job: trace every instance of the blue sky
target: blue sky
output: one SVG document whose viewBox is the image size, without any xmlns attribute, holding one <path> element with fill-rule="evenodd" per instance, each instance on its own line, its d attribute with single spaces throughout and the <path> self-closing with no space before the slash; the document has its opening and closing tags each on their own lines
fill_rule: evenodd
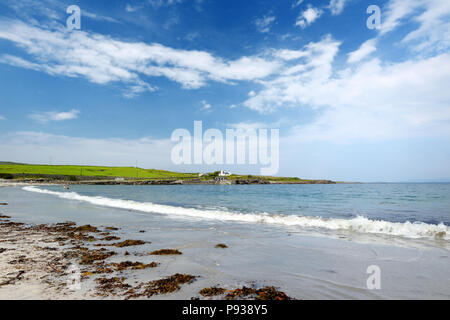
<svg viewBox="0 0 450 320">
<path fill-rule="evenodd" d="M 0 4 L 0 160 L 36 163 L 109 165 L 130 165 L 186 171 L 211 171 L 222 167 L 237 172 L 259 172 L 255 166 L 176 166 L 170 161 L 171 133 L 179 127 L 193 131 L 194 120 L 203 120 L 203 128 L 280 128 L 280 175 L 353 181 L 405 181 L 419 179 L 450 178 L 450 2 L 446 0 L 327 0 L 245 1 L 181 0 L 95 1 L 29 0 L 21 1 L 3 0 Z M 66 30 L 67 7 L 74 4 L 81 8 L 81 30 Z M 381 26 L 377 29 L 367 29 L 368 5 L 378 5 L 381 10 Z"/>
</svg>

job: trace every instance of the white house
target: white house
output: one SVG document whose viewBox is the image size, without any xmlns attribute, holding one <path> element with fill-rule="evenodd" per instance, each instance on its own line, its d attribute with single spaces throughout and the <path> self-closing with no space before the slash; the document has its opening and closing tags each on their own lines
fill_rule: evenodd
<svg viewBox="0 0 450 320">
<path fill-rule="evenodd" d="M 220 177 L 226 177 L 231 176 L 231 173 L 226 171 L 221 170 L 219 174 Z"/>
</svg>

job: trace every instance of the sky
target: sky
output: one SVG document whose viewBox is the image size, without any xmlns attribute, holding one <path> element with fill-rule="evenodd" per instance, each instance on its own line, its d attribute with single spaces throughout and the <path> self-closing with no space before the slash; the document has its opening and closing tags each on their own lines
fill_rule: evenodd
<svg viewBox="0 0 450 320">
<path fill-rule="evenodd" d="M 0 5 L 0 161 L 13 161 L 25 163 L 135 166 L 191 172 L 200 172 L 224 169 L 239 173 L 258 174 L 260 165 L 178 165 L 171 161 L 172 133 L 177 129 L 183 128 L 193 133 L 195 121 L 202 121 L 203 129 L 213 128 L 225 133 L 227 128 L 279 129 L 279 169 L 277 175 L 345 181 L 407 181 L 450 178 L 450 0 L 282 0 L 278 1 L 192 0 L 77 1 L 51 0 L 1 0 Z M 81 29 L 69 30 L 65 21 L 71 16 L 65 11 L 71 4 L 81 8 Z M 380 9 L 381 19 L 375 29 L 369 22 L 374 12 L 367 9 L 374 4 Z"/>
</svg>

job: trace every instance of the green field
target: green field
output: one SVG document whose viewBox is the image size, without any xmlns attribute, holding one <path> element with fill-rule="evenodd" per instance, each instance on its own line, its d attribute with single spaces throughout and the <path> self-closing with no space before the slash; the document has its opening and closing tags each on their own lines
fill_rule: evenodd
<svg viewBox="0 0 450 320">
<path fill-rule="evenodd" d="M 0 164 L 0 173 L 5 174 L 23 174 L 29 176 L 41 174 L 50 175 L 79 176 L 113 177 L 158 179 L 175 178 L 179 179 L 197 177 L 198 175 L 194 173 L 182 173 L 151 169 L 146 169 L 131 167 L 110 167 L 88 166 L 62 165 L 40 165 L 18 164 Z"/>
<path fill-rule="evenodd" d="M 4 162 L 0 162 L 0 178 L 7 179 L 34 179 L 41 178 L 53 180 L 77 181 L 96 180 L 111 180 L 116 177 L 121 177 L 130 180 L 150 179 L 171 180 L 198 179 L 198 173 L 184 173 L 153 169 L 146 169 L 131 167 L 82 166 L 72 165 L 38 165 Z M 327 182 L 324 180 L 307 180 L 294 177 L 281 177 L 248 175 L 239 175 L 233 174 L 226 179 L 231 180 L 253 180 L 270 181 L 284 183 L 318 183 Z M 213 180 L 219 175 L 219 170 L 205 175 L 200 178 L 203 181 Z"/>
</svg>

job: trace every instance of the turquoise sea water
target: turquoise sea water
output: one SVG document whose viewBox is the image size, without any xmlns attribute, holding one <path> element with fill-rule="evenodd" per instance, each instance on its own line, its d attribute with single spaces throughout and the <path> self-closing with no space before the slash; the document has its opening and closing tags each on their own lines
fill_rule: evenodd
<svg viewBox="0 0 450 320">
<path fill-rule="evenodd" d="M 204 209 L 208 210 L 215 209 L 246 213 L 263 213 L 334 218 L 353 218 L 359 216 L 364 216 L 368 218 L 394 222 L 417 221 L 433 224 L 443 223 L 450 227 L 450 183 L 448 184 L 349 184 L 327 185 L 252 185 L 218 186 L 203 185 L 197 186 L 72 186 L 71 191 L 88 196 L 102 196 L 114 199 L 133 200 L 139 202 L 151 202 L 157 204 Z M 59 187 L 46 187 L 45 189 L 56 191 L 61 191 Z"/>
<path fill-rule="evenodd" d="M 71 186 L 69 191 L 60 186 L 0 187 L 0 202 L 9 202 L 1 211 L 16 220 L 31 223 L 51 223 L 71 220 L 80 224 L 113 225 L 120 228 L 120 238 L 140 239 L 152 242 L 138 250 L 154 250 L 164 248 L 179 248 L 184 254 L 176 259 L 161 261 L 165 268 L 152 270 L 152 278 L 157 273 L 162 276 L 179 271 L 202 275 L 201 279 L 171 298 L 187 299 L 196 294 L 203 287 L 215 285 L 230 287 L 241 285 L 275 285 L 296 298 L 313 299 L 317 298 L 334 299 L 361 298 L 367 299 L 402 298 L 450 298 L 450 184 L 340 184 L 334 185 L 154 186 Z M 367 290 L 367 267 L 375 264 L 382 269 L 382 290 Z M 230 248 L 221 251 L 213 247 L 218 243 L 226 243 Z"/>
</svg>

